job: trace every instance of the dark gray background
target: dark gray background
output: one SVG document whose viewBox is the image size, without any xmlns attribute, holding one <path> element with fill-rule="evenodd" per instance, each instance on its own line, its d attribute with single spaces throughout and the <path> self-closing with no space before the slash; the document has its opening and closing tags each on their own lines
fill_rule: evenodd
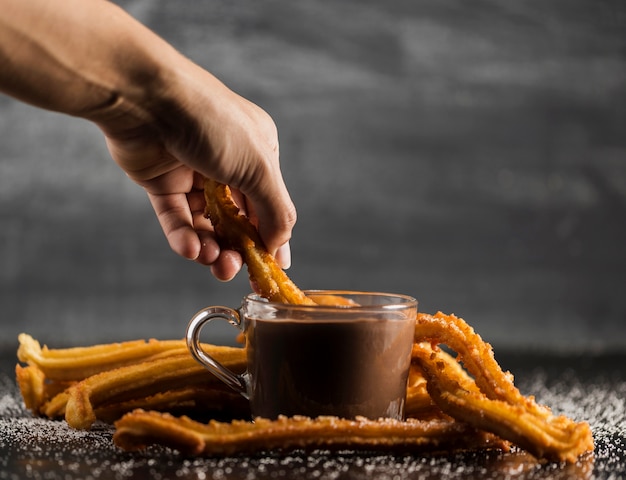
<svg viewBox="0 0 626 480">
<path fill-rule="evenodd" d="M 280 131 L 282 168 L 300 217 L 292 240 L 293 266 L 289 274 L 302 288 L 336 288 L 393 291 L 416 295 L 423 311 L 457 312 L 497 348 L 626 349 L 626 3 L 620 0 L 480 1 L 337 2 L 136 0 L 121 3 L 125 9 L 238 92 L 264 107 L 274 118 Z M 109 158 L 100 132 L 87 122 L 35 109 L 0 95 L 0 344 L 11 347 L 22 330 L 53 346 L 151 337 L 181 338 L 190 315 L 207 304 L 236 305 L 249 289 L 245 273 L 227 285 L 216 281 L 206 269 L 171 253 L 142 190 L 129 181 Z M 216 341 L 229 341 L 228 326 L 215 331 Z"/>
</svg>

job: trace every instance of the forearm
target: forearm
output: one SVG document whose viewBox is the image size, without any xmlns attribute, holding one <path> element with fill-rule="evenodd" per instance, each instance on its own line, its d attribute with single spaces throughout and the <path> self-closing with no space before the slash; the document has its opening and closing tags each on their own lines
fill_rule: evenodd
<svg viewBox="0 0 626 480">
<path fill-rule="evenodd" d="M 109 116 L 119 116 L 120 110 L 137 117 L 150 116 L 152 98 L 162 98 L 168 73 L 178 63 L 185 61 L 175 50 L 116 6 L 104 0 L 66 0 L 51 2 L 47 0 L 0 0 L 0 66 L 0 90 L 21 100 L 43 108 L 81 117 L 106 124 Z"/>
</svg>

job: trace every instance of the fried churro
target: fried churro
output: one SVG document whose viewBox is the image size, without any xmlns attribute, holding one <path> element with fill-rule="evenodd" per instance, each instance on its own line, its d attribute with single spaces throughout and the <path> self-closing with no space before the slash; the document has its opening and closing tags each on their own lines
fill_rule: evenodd
<svg viewBox="0 0 626 480">
<path fill-rule="evenodd" d="M 336 417 L 319 417 L 315 419 L 299 416 L 283 417 L 273 420 L 257 418 L 254 422 L 236 421 L 225 423 L 213 421 L 205 424 L 194 421 L 186 417 L 176 417 L 166 414 L 137 410 L 126 415 L 115 423 L 114 443 L 125 450 L 137 450 L 154 443 L 170 446 L 186 454 L 214 456 L 220 455 L 249 454 L 270 451 L 288 452 L 297 449 L 311 449 L 339 450 L 346 449 L 372 451 L 431 452 L 448 452 L 489 448 L 508 449 L 508 443 L 491 434 L 476 430 L 466 424 L 442 419 L 425 421 L 413 419 L 402 421 L 389 419 L 369 420 L 362 417 L 354 420 L 341 419 Z"/>
<path fill-rule="evenodd" d="M 188 386 L 213 384 L 223 389 L 222 383 L 194 360 L 189 353 L 183 353 L 143 362 L 100 373 L 71 386 L 67 392 L 68 396 L 65 408 L 65 418 L 70 426 L 80 429 L 88 429 L 97 418 L 95 410 L 97 407 L 113 401 L 123 401 L 134 398 L 142 398 L 172 389 Z M 236 372 L 244 372 L 246 363 L 245 352 L 240 348 L 216 347 L 210 353 L 228 368 Z"/>
<path fill-rule="evenodd" d="M 262 296 L 273 302 L 304 305 L 314 304 L 289 278 L 268 251 L 258 232 L 246 216 L 240 214 L 240 210 L 233 200 L 229 187 L 210 179 L 206 179 L 204 185 L 206 204 L 205 215 L 211 220 L 219 242 L 226 248 L 232 249 L 240 253 L 244 262 L 247 266 L 250 278 Z"/>
<path fill-rule="evenodd" d="M 58 349 L 50 349 L 46 346 L 41 347 L 40 343 L 27 334 L 23 333 L 18 336 L 19 346 L 17 356 L 21 362 L 37 367 L 47 379 L 57 381 L 78 381 L 104 371 L 139 362 L 172 350 L 182 352 L 186 351 L 186 343 L 182 340 L 157 341 L 153 339 L 149 340 L 138 340 L 89 346 Z"/>
<path fill-rule="evenodd" d="M 249 418 L 249 408 L 243 397 L 236 395 L 193 359 L 183 340 L 144 340 L 62 349 L 41 348 L 39 342 L 22 333 L 19 337 L 20 344 L 18 358 L 29 366 L 16 365 L 16 378 L 26 407 L 35 414 L 53 418 L 64 418 L 71 427 L 87 430 L 96 420 L 112 421 L 128 411 L 138 408 L 185 412 L 196 412 L 205 418 L 213 413 L 220 417 Z M 246 363 L 245 350 L 241 348 L 207 345 L 202 347 L 235 372 L 244 372 Z"/>
<path fill-rule="evenodd" d="M 482 340 L 466 322 L 456 316 L 439 313 L 435 315 L 419 314 L 416 324 L 416 340 L 412 353 L 413 363 L 419 366 L 425 375 L 429 394 L 442 411 L 459 421 L 493 433 L 515 444 L 541 459 L 574 462 L 582 454 L 594 449 L 591 427 L 585 422 L 576 422 L 562 415 L 554 415 L 548 407 L 537 404 L 533 397 L 524 397 L 514 385 L 512 374 L 503 372 L 495 360 L 491 346 Z M 449 362 L 442 351 L 432 345 L 443 343 L 455 350 L 471 377 Z"/>
</svg>

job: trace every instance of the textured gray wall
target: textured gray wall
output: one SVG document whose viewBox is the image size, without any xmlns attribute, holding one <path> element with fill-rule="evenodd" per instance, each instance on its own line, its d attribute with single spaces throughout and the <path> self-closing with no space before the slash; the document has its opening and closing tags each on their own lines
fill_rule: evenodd
<svg viewBox="0 0 626 480">
<path fill-rule="evenodd" d="M 293 265 L 289 275 L 302 287 L 396 291 L 416 295 L 423 311 L 441 310 L 462 315 L 495 347 L 626 348 L 626 3 L 616 0 L 515 1 L 340 2 L 135 0 L 121 3 L 124 8 L 230 86 L 271 113 L 279 126 L 283 171 L 300 215 L 292 243 Z M 87 122 L 37 110 L 0 95 L 0 344 L 12 346 L 19 331 L 26 331 L 50 345 L 89 343 L 148 337 L 181 338 L 189 315 L 206 304 L 236 305 L 249 288 L 244 274 L 226 285 L 215 281 L 207 270 L 171 253 L 142 190 L 126 179 L 109 158 L 100 132 Z M 229 341 L 228 326 L 216 329 L 216 341 Z"/>
</svg>

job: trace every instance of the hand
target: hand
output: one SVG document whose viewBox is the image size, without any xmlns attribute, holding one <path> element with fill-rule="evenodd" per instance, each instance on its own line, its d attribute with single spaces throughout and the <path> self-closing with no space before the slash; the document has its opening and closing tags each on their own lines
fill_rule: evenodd
<svg viewBox="0 0 626 480">
<path fill-rule="evenodd" d="M 257 227 L 269 251 L 273 253 L 284 269 L 290 264 L 289 240 L 296 217 L 295 209 L 290 199 L 280 173 L 278 139 L 275 124 L 266 112 L 228 89 L 215 78 L 195 65 L 187 64 L 187 77 L 184 83 L 173 83 L 175 102 L 168 96 L 167 107 L 163 108 L 159 99 L 156 118 L 146 122 L 130 114 L 108 118 L 101 126 L 107 137 L 107 143 L 112 156 L 133 180 L 145 188 L 164 232 L 172 249 L 182 256 L 210 266 L 215 277 L 224 281 L 232 279 L 242 266 L 241 256 L 233 251 L 220 249 L 209 220 L 203 216 L 205 202 L 202 189 L 202 176 L 213 178 L 234 188 L 239 206 Z"/>
</svg>

